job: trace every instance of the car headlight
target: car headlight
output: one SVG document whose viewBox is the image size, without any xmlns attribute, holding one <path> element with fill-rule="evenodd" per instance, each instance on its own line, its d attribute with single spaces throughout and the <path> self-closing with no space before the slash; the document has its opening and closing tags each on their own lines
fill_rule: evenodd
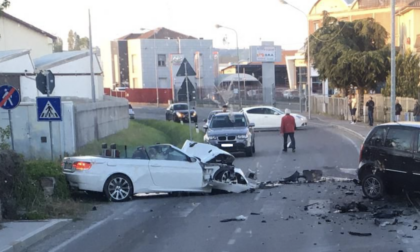
<svg viewBox="0 0 420 252">
<path fill-rule="evenodd" d="M 179 117 L 183 117 L 182 113 L 178 112 L 176 112 L 176 115 Z"/>
<path fill-rule="evenodd" d="M 248 137 L 248 135 L 238 135 L 237 138 L 240 139 L 247 139 Z"/>
<path fill-rule="evenodd" d="M 208 139 L 211 140 L 215 140 L 218 138 L 215 136 L 208 136 Z"/>
<path fill-rule="evenodd" d="M 191 115 L 193 117 L 195 117 L 197 114 L 195 110 Z"/>
</svg>

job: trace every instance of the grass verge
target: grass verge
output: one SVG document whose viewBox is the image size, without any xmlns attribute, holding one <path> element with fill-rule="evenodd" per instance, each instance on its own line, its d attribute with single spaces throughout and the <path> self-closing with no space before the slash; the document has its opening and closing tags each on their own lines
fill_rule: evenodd
<svg viewBox="0 0 420 252">
<path fill-rule="evenodd" d="M 152 145 L 158 143 L 169 143 L 181 148 L 185 141 L 185 140 L 189 139 L 189 134 L 188 125 L 171 122 L 156 120 L 145 120 L 137 121 L 131 120 L 128 128 L 108 137 L 92 142 L 82 147 L 77 151 L 76 155 L 99 155 L 101 151 L 101 144 L 107 142 L 108 146 L 112 143 L 116 144 L 118 149 L 123 156 L 124 154 L 124 146 L 127 146 L 128 155 L 133 152 L 136 147 Z M 202 142 L 204 134 L 200 130 L 198 134 L 195 129 L 192 129 L 193 141 Z"/>
</svg>

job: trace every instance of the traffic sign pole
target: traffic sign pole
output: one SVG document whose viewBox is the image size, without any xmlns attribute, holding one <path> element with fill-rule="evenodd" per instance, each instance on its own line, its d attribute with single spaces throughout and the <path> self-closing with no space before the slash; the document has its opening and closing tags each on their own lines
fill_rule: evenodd
<svg viewBox="0 0 420 252">
<path fill-rule="evenodd" d="M 53 122 L 49 121 L 50 141 L 51 157 L 51 161 L 53 161 L 53 147 L 52 130 L 52 123 Z M 49 86 L 50 81 L 49 74 L 46 75 L 47 89 L 47 97 L 50 97 L 50 84 Z"/>
<path fill-rule="evenodd" d="M 11 114 L 11 110 L 8 110 L 9 124 L 10 130 L 11 144 L 13 152 L 15 150 L 14 147 L 14 143 L 13 130 L 12 123 Z"/>
<path fill-rule="evenodd" d="M 184 62 L 185 69 L 186 83 L 187 98 L 188 110 L 188 115 L 189 127 L 190 141 L 192 141 L 191 123 L 191 113 L 190 108 L 189 91 L 189 86 L 187 70 L 187 64 L 188 63 Z"/>
</svg>

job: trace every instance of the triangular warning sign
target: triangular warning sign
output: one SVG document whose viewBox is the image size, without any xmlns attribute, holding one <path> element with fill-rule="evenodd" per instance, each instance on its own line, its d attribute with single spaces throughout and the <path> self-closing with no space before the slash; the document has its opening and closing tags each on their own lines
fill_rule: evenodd
<svg viewBox="0 0 420 252">
<path fill-rule="evenodd" d="M 182 76 L 196 76 L 196 73 L 189 63 L 185 57 L 176 75 L 177 77 Z"/>
<path fill-rule="evenodd" d="M 40 118 L 47 119 L 59 119 L 60 117 L 60 116 L 56 111 L 50 102 L 51 101 L 48 101 L 45 106 L 40 116 Z"/>
</svg>

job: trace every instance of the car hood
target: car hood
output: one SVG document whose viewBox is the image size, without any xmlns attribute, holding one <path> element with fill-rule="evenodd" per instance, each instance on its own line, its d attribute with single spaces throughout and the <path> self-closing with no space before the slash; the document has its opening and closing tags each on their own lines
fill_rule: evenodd
<svg viewBox="0 0 420 252">
<path fill-rule="evenodd" d="M 209 144 L 199 143 L 194 142 L 187 139 L 182 148 L 182 151 L 192 157 L 196 157 L 200 159 L 204 163 L 225 163 L 232 164 L 235 159 L 233 155 L 214 146 Z"/>
<path fill-rule="evenodd" d="M 226 134 L 230 135 L 234 134 L 239 135 L 243 135 L 247 134 L 248 130 L 248 128 L 246 127 L 240 127 L 236 128 L 210 128 L 207 132 L 207 133 L 209 136 L 213 136 L 226 135 Z"/>
</svg>

